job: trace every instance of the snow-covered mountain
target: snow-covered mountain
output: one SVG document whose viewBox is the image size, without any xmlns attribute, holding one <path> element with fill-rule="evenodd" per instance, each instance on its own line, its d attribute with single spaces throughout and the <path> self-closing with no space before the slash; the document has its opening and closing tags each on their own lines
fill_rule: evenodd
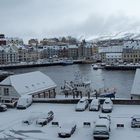
<svg viewBox="0 0 140 140">
<path fill-rule="evenodd" d="M 121 39 L 129 39 L 140 40 L 140 30 L 130 30 L 132 31 L 119 32 L 111 34 L 98 36 L 90 37 L 89 40 L 92 41 L 97 41 L 106 40 Z"/>
</svg>

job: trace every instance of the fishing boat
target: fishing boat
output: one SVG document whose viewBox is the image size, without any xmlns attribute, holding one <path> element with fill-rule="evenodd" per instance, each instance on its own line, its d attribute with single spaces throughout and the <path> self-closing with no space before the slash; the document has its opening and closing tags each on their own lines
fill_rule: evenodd
<svg viewBox="0 0 140 140">
<path fill-rule="evenodd" d="M 115 88 L 109 89 L 110 88 L 104 89 L 106 88 L 101 88 L 98 90 L 95 89 L 94 91 L 93 88 L 91 86 L 91 81 L 86 78 L 82 77 L 80 73 L 78 72 L 76 72 L 74 78 L 75 76 L 74 80 L 69 82 L 70 81 L 64 81 L 64 84 L 61 88 L 61 93 L 65 95 L 67 97 L 69 95 L 73 95 L 73 97 L 78 97 L 87 96 L 88 98 L 93 97 L 106 97 L 115 98 L 116 89 Z"/>
<path fill-rule="evenodd" d="M 64 59 L 63 58 L 62 65 L 72 65 L 74 63 L 73 60 L 74 59 L 66 59 L 68 58 Z"/>
<path fill-rule="evenodd" d="M 91 66 L 94 68 L 92 69 L 97 70 L 99 68 L 98 65 L 95 64 Z"/>
<path fill-rule="evenodd" d="M 91 86 L 91 81 L 86 78 L 82 77 L 80 73 L 78 72 L 76 72 L 74 76 L 75 77 L 73 81 L 67 82 L 69 81 L 64 81 L 64 85 L 65 86 L 61 87 L 61 92 L 65 94 L 66 96 L 68 95 L 72 95 L 77 97 L 82 96 L 89 96 L 89 98 L 92 91 Z"/>
</svg>

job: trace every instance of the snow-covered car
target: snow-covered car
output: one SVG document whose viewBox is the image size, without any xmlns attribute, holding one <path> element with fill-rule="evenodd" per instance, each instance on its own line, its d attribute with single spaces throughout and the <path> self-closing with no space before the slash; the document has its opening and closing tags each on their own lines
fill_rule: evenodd
<svg viewBox="0 0 140 140">
<path fill-rule="evenodd" d="M 84 98 L 84 97 L 80 99 L 76 106 L 75 110 L 78 111 L 83 111 L 87 108 L 89 103 L 87 98 Z"/>
<path fill-rule="evenodd" d="M 61 125 L 58 132 L 58 136 L 61 137 L 65 138 L 66 137 L 71 137 L 71 135 L 75 132 L 76 128 L 76 124 L 74 123 L 65 123 Z"/>
<path fill-rule="evenodd" d="M 0 104 L 0 112 L 8 111 L 7 110 L 7 106 L 3 104 Z"/>
<path fill-rule="evenodd" d="M 90 104 L 89 109 L 89 111 L 98 111 L 100 108 L 100 103 L 99 99 L 93 99 Z"/>
<path fill-rule="evenodd" d="M 131 128 L 133 128 L 140 127 L 140 115 L 135 115 L 132 117 L 131 124 Z"/>
<path fill-rule="evenodd" d="M 47 124 L 51 121 L 53 120 L 54 116 L 53 110 L 52 112 L 51 110 L 50 113 L 49 111 L 47 115 L 43 115 L 39 118 L 36 120 L 36 124 L 38 124 L 42 126 L 43 126 Z"/>
<path fill-rule="evenodd" d="M 102 106 L 102 112 L 106 113 L 111 112 L 112 112 L 113 108 L 113 103 L 111 99 L 110 98 L 106 98 Z"/>
</svg>

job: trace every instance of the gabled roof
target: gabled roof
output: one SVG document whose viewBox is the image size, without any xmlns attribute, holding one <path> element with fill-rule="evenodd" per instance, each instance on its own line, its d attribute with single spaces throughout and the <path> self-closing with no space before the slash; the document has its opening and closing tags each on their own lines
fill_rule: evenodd
<svg viewBox="0 0 140 140">
<path fill-rule="evenodd" d="M 140 69 L 137 69 L 135 74 L 134 81 L 132 87 L 131 94 L 134 95 L 139 95 L 140 97 Z"/>
<path fill-rule="evenodd" d="M 0 81 L 0 85 L 9 85 L 14 87 L 17 92 L 21 95 L 34 94 L 36 92 L 37 92 L 51 88 L 55 88 L 56 86 L 56 84 L 46 75 L 39 71 L 34 71 L 36 72 L 23 73 L 25 74 L 12 75 L 8 77 L 1 82 Z"/>
</svg>

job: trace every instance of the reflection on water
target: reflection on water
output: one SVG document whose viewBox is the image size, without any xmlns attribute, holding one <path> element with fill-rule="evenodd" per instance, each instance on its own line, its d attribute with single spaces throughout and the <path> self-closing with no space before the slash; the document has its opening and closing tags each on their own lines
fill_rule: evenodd
<svg viewBox="0 0 140 140">
<path fill-rule="evenodd" d="M 132 86 L 135 73 L 135 71 L 109 71 L 98 69 L 100 70 L 93 70 L 93 69 L 90 64 L 87 64 L 83 65 L 78 65 L 60 66 L 52 66 L 46 67 L 28 68 L 24 69 L 26 68 L 11 70 L 17 74 L 20 73 L 35 71 L 40 71 L 46 74 L 52 78 L 56 83 L 58 85 L 57 92 L 59 91 L 64 82 L 64 80 L 73 80 L 75 72 L 80 71 L 83 76 L 89 78 L 87 79 L 91 80 L 91 84 L 93 89 L 97 89 L 105 87 L 105 88 L 114 87 L 117 89 L 117 93 L 116 96 L 119 97 L 130 97 L 131 88 Z"/>
</svg>

